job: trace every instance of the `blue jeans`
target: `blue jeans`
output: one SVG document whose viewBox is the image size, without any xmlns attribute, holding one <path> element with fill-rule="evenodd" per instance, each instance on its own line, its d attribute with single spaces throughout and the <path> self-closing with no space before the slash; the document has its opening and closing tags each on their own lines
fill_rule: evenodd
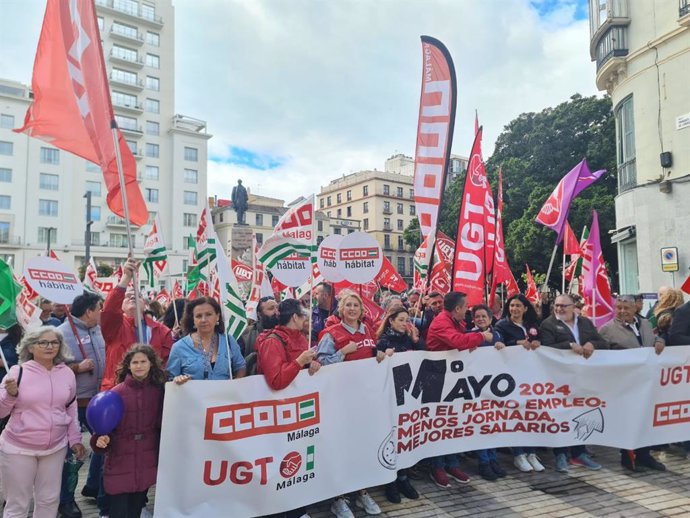
<svg viewBox="0 0 690 518">
<path fill-rule="evenodd" d="M 478 458 L 480 464 L 487 464 L 492 461 L 497 461 L 496 449 L 494 447 L 490 449 L 484 449 L 476 451 Z"/>
<path fill-rule="evenodd" d="M 536 449 L 533 447 L 513 447 L 512 450 L 513 455 L 516 456 L 523 454 L 528 454 L 526 455 L 532 454 L 536 452 Z"/>
<path fill-rule="evenodd" d="M 431 465 L 432 469 L 459 468 L 459 462 L 456 455 L 442 455 L 435 457 L 431 458 Z"/>
<path fill-rule="evenodd" d="M 583 445 L 576 446 L 570 447 L 571 458 L 577 458 L 582 454 L 586 452 L 585 446 Z M 567 446 L 562 448 L 554 448 L 553 451 L 554 455 L 556 456 L 560 454 L 565 454 L 567 457 L 568 450 Z"/>
</svg>

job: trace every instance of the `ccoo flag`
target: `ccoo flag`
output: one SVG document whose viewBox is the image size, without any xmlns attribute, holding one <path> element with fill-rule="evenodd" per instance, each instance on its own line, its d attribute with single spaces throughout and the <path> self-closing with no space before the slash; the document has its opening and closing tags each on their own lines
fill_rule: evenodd
<svg viewBox="0 0 690 518">
<path fill-rule="evenodd" d="M 124 205 L 121 193 L 112 129 L 115 125 L 93 0 L 48 0 L 33 70 L 32 85 L 34 100 L 27 110 L 23 127 L 14 131 L 28 134 L 99 165 L 102 169 L 107 190 L 107 205 L 116 214 L 124 218 Z M 122 164 L 130 222 L 140 226 L 147 222 L 148 212 L 137 181 L 135 158 L 118 128 L 117 135 Z"/>
</svg>

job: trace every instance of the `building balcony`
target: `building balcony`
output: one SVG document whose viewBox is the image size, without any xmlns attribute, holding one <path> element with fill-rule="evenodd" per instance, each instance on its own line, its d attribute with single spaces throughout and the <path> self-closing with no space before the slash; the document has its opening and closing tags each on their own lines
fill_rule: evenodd
<svg viewBox="0 0 690 518">
<path fill-rule="evenodd" d="M 636 171 L 636 159 L 634 158 L 618 166 L 618 178 L 619 194 L 629 190 L 637 186 Z"/>
<path fill-rule="evenodd" d="M 143 105 L 139 103 L 129 103 L 121 100 L 113 99 L 112 104 L 116 111 L 121 111 L 126 112 L 133 113 L 138 115 L 143 113 Z"/>
<path fill-rule="evenodd" d="M 679 0 L 679 24 L 686 27 L 690 26 L 690 0 Z"/>
<path fill-rule="evenodd" d="M 0 247 L 15 247 L 21 245 L 22 243 L 21 237 L 17 236 L 11 236 L 0 234 Z"/>
<path fill-rule="evenodd" d="M 620 76 L 625 76 L 627 69 L 626 56 L 629 54 L 627 32 L 627 26 L 610 26 L 601 36 L 595 48 L 595 57 L 597 68 L 596 82 L 597 86 L 600 90 L 611 90 L 612 86 L 616 84 Z"/>
<path fill-rule="evenodd" d="M 382 212 L 385 215 L 392 215 L 392 213 L 391 209 L 386 209 L 384 208 Z"/>
<path fill-rule="evenodd" d="M 117 49 L 111 49 L 109 56 L 110 61 L 114 63 L 122 65 L 122 64 L 130 66 L 139 69 L 143 68 L 144 64 L 144 59 L 138 56 L 134 57 L 124 53 L 118 52 Z"/>
<path fill-rule="evenodd" d="M 136 128 L 127 127 L 123 126 L 119 126 L 119 128 L 125 136 L 140 138 L 143 136 L 143 132 L 142 127 Z"/>
<path fill-rule="evenodd" d="M 142 91 L 144 88 L 144 81 L 140 79 L 129 79 L 110 72 L 109 77 L 109 81 L 112 85 L 122 87 L 128 88 L 137 91 Z"/>
<path fill-rule="evenodd" d="M 191 133 L 207 135 L 207 125 L 206 121 L 190 117 L 180 114 L 173 115 L 171 122 L 171 130 L 178 130 Z"/>
<path fill-rule="evenodd" d="M 141 8 L 142 7 L 136 8 L 117 0 L 95 0 L 96 5 L 98 10 L 102 9 L 121 16 L 122 18 L 139 23 L 145 23 L 151 26 L 159 29 L 163 27 L 163 19 L 160 17 Z"/>
<path fill-rule="evenodd" d="M 390 245 L 392 244 L 384 244 L 383 249 L 385 251 L 392 251 L 393 249 L 394 248 Z"/>
<path fill-rule="evenodd" d="M 138 32 L 134 33 L 118 26 L 112 25 L 110 31 L 110 36 L 114 39 L 120 40 L 129 44 L 133 44 L 138 46 L 142 46 L 144 42 L 144 35 Z"/>
<path fill-rule="evenodd" d="M 109 215 L 106 220 L 106 226 L 116 228 L 126 228 L 126 224 L 125 219 L 114 215 Z M 132 223 L 132 228 L 139 228 L 138 226 Z M 83 240 L 82 243 L 83 245 Z"/>
<path fill-rule="evenodd" d="M 392 231 L 392 229 L 391 225 L 385 225 L 384 223 L 383 228 L 383 230 L 386 231 Z"/>
</svg>

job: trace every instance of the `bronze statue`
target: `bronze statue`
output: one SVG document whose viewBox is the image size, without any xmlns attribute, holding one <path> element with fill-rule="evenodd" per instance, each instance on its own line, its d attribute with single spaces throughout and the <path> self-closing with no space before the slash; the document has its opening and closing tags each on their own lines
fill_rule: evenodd
<svg viewBox="0 0 690 518">
<path fill-rule="evenodd" d="M 246 189 L 242 185 L 242 180 L 238 180 L 238 185 L 233 188 L 231 198 L 232 204 L 237 216 L 237 221 L 239 225 L 246 225 L 245 216 L 248 206 L 248 194 Z"/>
</svg>

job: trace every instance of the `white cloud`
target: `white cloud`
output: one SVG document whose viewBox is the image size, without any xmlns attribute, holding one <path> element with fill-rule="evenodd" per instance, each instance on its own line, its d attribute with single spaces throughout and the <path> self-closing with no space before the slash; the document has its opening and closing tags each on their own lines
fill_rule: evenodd
<svg viewBox="0 0 690 518">
<path fill-rule="evenodd" d="M 453 152 L 466 155 L 471 145 L 475 108 L 485 129 L 484 156 L 490 156 L 495 139 L 510 120 L 527 111 L 537 111 L 564 101 L 577 92 L 587 96 L 596 93 L 594 65 L 589 60 L 589 37 L 587 20 L 574 21 L 574 0 L 562 0 L 542 18 L 528 0 L 484 0 L 462 1 L 440 0 L 327 0 L 176 0 L 176 112 L 207 120 L 211 139 L 209 155 L 225 156 L 230 145 L 286 160 L 283 165 L 264 172 L 228 164 L 209 163 L 209 194 L 227 197 L 238 177 L 254 192 L 289 200 L 316 191 L 332 179 L 356 170 L 382 168 L 387 157 L 396 152 L 414 153 L 421 73 L 421 34 L 427 34 L 444 41 L 454 59 L 458 78 L 458 105 Z M 4 0 L 0 32 L 4 51 L 0 60 L 0 76 L 28 82 L 42 16 L 43 2 Z"/>
</svg>

